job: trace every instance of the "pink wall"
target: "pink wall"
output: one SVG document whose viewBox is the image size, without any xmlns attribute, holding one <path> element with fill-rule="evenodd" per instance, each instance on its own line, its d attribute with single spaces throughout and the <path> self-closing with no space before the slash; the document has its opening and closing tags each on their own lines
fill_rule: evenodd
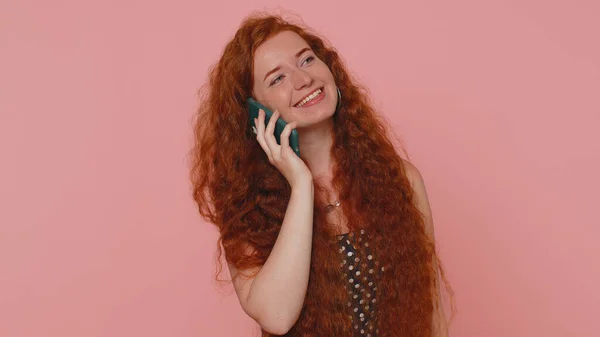
<svg viewBox="0 0 600 337">
<path fill-rule="evenodd" d="M 219 290 L 212 280 L 216 231 L 199 219 L 189 194 L 185 156 L 190 144 L 190 120 L 195 104 L 195 92 L 243 16 L 251 10 L 279 5 L 295 11 L 334 43 L 363 82 L 370 87 L 379 110 L 389 117 L 428 184 L 440 248 L 457 296 L 459 311 L 452 329 L 454 336 L 480 337 L 521 336 L 597 336 L 600 222 L 597 215 L 600 163 L 600 83 L 599 4 L 594 1 L 497 1 L 357 2 L 353 5 L 322 1 L 230 1 L 113 1 L 13 1 L 0 4 L 0 147 L 3 163 L 0 167 L 0 336 L 103 336 L 249 336 L 256 326 L 243 314 L 230 288 Z"/>
</svg>

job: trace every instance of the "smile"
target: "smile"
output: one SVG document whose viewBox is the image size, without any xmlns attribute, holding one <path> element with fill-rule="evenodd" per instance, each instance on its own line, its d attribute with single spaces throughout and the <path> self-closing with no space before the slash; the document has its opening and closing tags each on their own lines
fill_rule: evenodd
<svg viewBox="0 0 600 337">
<path fill-rule="evenodd" d="M 297 108 L 301 107 L 314 105 L 322 100 L 324 96 L 324 92 L 322 88 L 318 88 L 294 105 L 294 107 L 298 107 Z"/>
</svg>

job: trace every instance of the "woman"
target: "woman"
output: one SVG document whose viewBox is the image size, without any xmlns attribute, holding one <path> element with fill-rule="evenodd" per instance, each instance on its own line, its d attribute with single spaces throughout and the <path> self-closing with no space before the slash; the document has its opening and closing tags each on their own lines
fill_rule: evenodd
<svg viewBox="0 0 600 337">
<path fill-rule="evenodd" d="M 400 158 L 362 88 L 355 83 L 335 50 L 314 34 L 277 16 L 255 15 L 245 20 L 211 72 L 208 86 L 199 109 L 195 127 L 196 142 L 191 177 L 200 214 L 218 227 L 222 246 L 231 272 L 234 287 L 243 310 L 260 325 L 264 336 L 447 336 L 438 283 L 438 269 L 445 282 L 435 249 L 431 214 L 422 178 L 414 166 Z M 246 98 L 253 97 L 275 113 L 266 127 L 264 111 L 254 123 L 249 122 Z M 274 121 L 280 117 L 289 123 L 281 136 L 281 145 L 274 138 Z M 300 158 L 293 152 L 287 139 L 294 128 L 299 132 Z"/>
</svg>

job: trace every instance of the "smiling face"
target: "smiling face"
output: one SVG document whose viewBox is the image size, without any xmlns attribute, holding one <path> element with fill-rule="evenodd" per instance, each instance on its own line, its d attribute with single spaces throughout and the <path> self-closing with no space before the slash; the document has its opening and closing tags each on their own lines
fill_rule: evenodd
<svg viewBox="0 0 600 337">
<path fill-rule="evenodd" d="M 287 122 L 298 121 L 298 128 L 308 127 L 328 119 L 334 114 L 337 103 L 337 91 L 333 75 L 327 65 L 318 58 L 303 38 L 295 32 L 283 31 L 270 38 L 257 48 L 254 58 L 253 71 L 254 75 L 252 92 L 255 99 L 272 110 L 279 110 L 281 117 Z"/>
</svg>

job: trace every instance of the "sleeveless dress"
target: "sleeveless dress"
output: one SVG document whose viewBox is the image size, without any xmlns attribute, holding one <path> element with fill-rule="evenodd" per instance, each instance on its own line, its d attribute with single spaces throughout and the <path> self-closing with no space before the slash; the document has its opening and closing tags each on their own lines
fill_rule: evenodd
<svg viewBox="0 0 600 337">
<path fill-rule="evenodd" d="M 375 314 L 377 306 L 377 294 L 376 275 L 383 270 L 375 259 L 368 241 L 363 238 L 364 230 L 356 233 L 352 232 L 336 236 L 340 246 L 339 251 L 342 256 L 341 266 L 344 270 L 344 275 L 347 280 L 344 286 L 347 290 L 348 296 L 348 300 L 347 305 L 351 307 L 353 314 L 351 320 L 354 331 L 354 336 L 359 337 L 376 337 L 379 332 L 375 320 Z M 360 253 L 359 247 L 364 249 L 365 254 Z"/>
</svg>

